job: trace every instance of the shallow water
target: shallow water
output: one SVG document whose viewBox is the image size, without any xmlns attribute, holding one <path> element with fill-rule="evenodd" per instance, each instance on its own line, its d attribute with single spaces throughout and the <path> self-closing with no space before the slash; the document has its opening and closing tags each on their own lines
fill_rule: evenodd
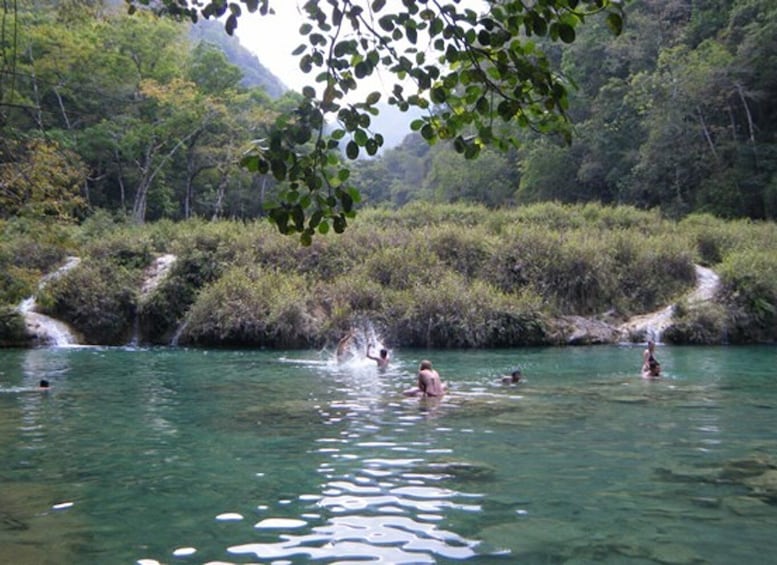
<svg viewBox="0 0 777 565">
<path fill-rule="evenodd" d="M 657 348 L 666 376 L 655 382 L 639 379 L 641 347 L 602 347 L 480 351 L 396 351 L 390 371 L 380 374 L 371 361 L 359 360 L 339 367 L 317 352 L 226 351 L 170 349 L 73 348 L 0 351 L 0 563 L 28 564 L 159 563 L 455 563 L 764 563 L 772 559 L 777 511 L 777 388 L 775 347 Z M 405 397 L 400 392 L 413 385 L 415 368 L 422 357 L 431 358 L 452 390 L 441 402 Z M 527 381 L 519 386 L 502 386 L 498 377 L 520 364 Z M 53 383 L 49 392 L 35 390 L 41 377 Z"/>
</svg>

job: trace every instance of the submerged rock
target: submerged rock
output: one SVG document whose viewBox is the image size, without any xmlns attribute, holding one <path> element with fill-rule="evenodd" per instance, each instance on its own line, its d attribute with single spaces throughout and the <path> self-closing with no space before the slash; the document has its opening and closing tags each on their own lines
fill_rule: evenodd
<svg viewBox="0 0 777 565">
<path fill-rule="evenodd" d="M 475 481 L 483 481 L 492 480 L 495 474 L 495 469 L 492 467 L 483 463 L 457 460 L 453 461 L 438 460 L 414 468 L 414 472 L 425 473 L 431 473 L 448 475 L 458 480 Z"/>
<path fill-rule="evenodd" d="M 752 490 L 754 495 L 767 501 L 772 504 L 777 504 L 777 470 L 771 469 L 758 476 L 745 479 L 742 483 Z"/>
</svg>

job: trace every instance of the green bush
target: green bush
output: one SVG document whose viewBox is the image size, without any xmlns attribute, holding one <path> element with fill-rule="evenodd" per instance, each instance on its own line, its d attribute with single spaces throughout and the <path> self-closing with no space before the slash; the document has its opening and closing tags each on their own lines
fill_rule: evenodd
<svg viewBox="0 0 777 565">
<path fill-rule="evenodd" d="M 235 267 L 201 292 L 188 314 L 185 327 L 180 342 L 203 346 L 242 346 L 285 348 L 298 348 L 311 346 L 318 341 L 318 321 L 314 319 L 306 301 L 308 284 L 302 277 L 273 271 L 265 272 Z"/>
<path fill-rule="evenodd" d="M 84 248 L 87 255 L 102 263 L 110 261 L 121 267 L 128 269 L 142 269 L 150 264 L 154 255 L 153 249 L 149 235 L 135 226 L 125 226 L 94 239 Z"/>
<path fill-rule="evenodd" d="M 386 315 L 391 299 L 391 292 L 386 290 L 383 286 L 359 273 L 351 273 L 329 282 L 321 284 L 316 288 L 317 308 L 320 312 L 316 317 L 326 321 L 322 327 L 322 337 L 328 342 L 338 339 L 353 326 L 356 321 L 361 318 L 368 318 L 378 328 L 386 326 Z"/>
<path fill-rule="evenodd" d="M 676 305 L 671 325 L 665 329 L 662 335 L 662 340 L 668 343 L 698 345 L 724 343 L 727 339 L 727 323 L 725 310 L 720 304 L 708 303 L 689 305 L 681 304 Z"/>
<path fill-rule="evenodd" d="M 18 309 L 9 307 L 4 307 L 0 306 L 0 347 L 19 347 L 29 344 L 30 340 L 29 336 L 27 335 L 25 321 Z"/>
<path fill-rule="evenodd" d="M 421 237 L 421 241 L 409 241 L 405 246 L 387 247 L 381 248 L 366 258 L 362 264 L 355 267 L 354 272 L 357 276 L 369 279 L 377 283 L 386 289 L 399 290 L 407 289 L 416 286 L 432 286 L 446 271 L 445 267 L 435 254 L 430 251 Z"/>
<path fill-rule="evenodd" d="M 17 305 L 24 299 L 31 296 L 35 293 L 40 277 L 40 272 L 36 270 L 18 267 L 12 264 L 6 264 L 0 257 L 0 305 Z"/>
<path fill-rule="evenodd" d="M 138 272 L 133 272 L 109 260 L 98 261 L 88 260 L 46 285 L 39 295 L 37 300 L 39 309 L 47 315 L 66 322 L 85 337 L 87 343 L 111 345 L 125 344 L 130 341 L 135 318 L 137 289 L 139 284 Z"/>
<path fill-rule="evenodd" d="M 467 229 L 463 229 L 456 225 L 444 224 L 426 229 L 425 237 L 431 250 L 442 262 L 447 267 L 469 279 L 473 279 L 479 276 L 492 253 L 493 244 L 492 239 L 485 229 L 477 226 Z"/>
<path fill-rule="evenodd" d="M 481 282 L 468 285 L 462 277 L 453 273 L 448 273 L 432 286 L 417 286 L 402 292 L 393 293 L 388 319 L 392 320 L 387 329 L 391 342 L 401 346 L 418 346 L 440 348 L 473 348 L 489 346 L 512 346 L 541 343 L 544 337 L 544 325 L 540 315 L 534 310 L 520 308 L 520 302 L 506 297 L 494 287 Z"/>
<path fill-rule="evenodd" d="M 168 220 L 137 226 L 97 213 L 80 228 L 40 225 L 25 219 L 0 221 L 0 303 L 14 304 L 34 293 L 43 274 L 54 271 L 68 254 L 86 258 L 81 268 L 43 291 L 37 301 L 48 313 L 69 322 L 93 343 L 121 343 L 129 338 L 136 314 L 143 342 L 167 345 L 185 321 L 190 343 L 220 345 L 312 346 L 333 341 L 354 325 L 369 320 L 390 342 L 410 346 L 472 347 L 548 343 L 546 317 L 567 314 L 623 317 L 651 311 L 676 301 L 695 284 L 695 261 L 715 266 L 725 280 L 720 305 L 726 312 L 724 324 L 734 342 L 766 341 L 776 339 L 777 305 L 772 261 L 768 256 L 777 241 L 776 223 L 721 220 L 705 215 L 690 216 L 678 224 L 661 218 L 658 212 L 595 204 L 571 205 L 550 202 L 494 211 L 478 205 L 413 203 L 395 212 L 382 209 L 363 209 L 344 234 L 316 237 L 310 247 L 301 247 L 296 238 L 283 237 L 269 222 L 212 222 L 196 219 L 176 223 Z M 721 323 L 719 309 L 687 307 L 670 332 L 679 343 L 694 343 L 714 339 Z M 158 253 L 172 253 L 178 258 L 166 281 L 136 304 L 143 270 Z M 242 293 L 241 302 L 252 305 L 259 317 L 241 328 L 238 313 L 218 304 L 217 298 L 229 302 L 226 286 L 229 281 Z M 301 331 L 290 327 L 286 320 L 297 320 Z M 282 297 L 272 285 L 292 294 Z M 274 297 L 271 305 L 259 293 Z"/>
<path fill-rule="evenodd" d="M 518 293 L 529 289 L 545 298 L 547 305 L 557 311 L 584 314 L 594 313 L 609 308 L 616 297 L 614 270 L 610 253 L 602 246 L 600 238 L 577 229 L 565 233 L 543 229 L 539 226 L 522 226 L 517 228 L 497 246 L 486 268 L 485 278 L 506 293 Z"/>
<path fill-rule="evenodd" d="M 143 343 L 162 344 L 169 344 L 186 317 L 186 313 L 196 300 L 201 289 L 219 279 L 225 267 L 216 257 L 220 245 L 216 244 L 207 249 L 189 248 L 177 258 L 168 275 L 153 292 L 138 306 L 139 338 Z"/>
<path fill-rule="evenodd" d="M 777 339 L 777 257 L 772 248 L 757 249 L 729 255 L 720 266 L 719 273 L 721 280 L 721 302 L 726 305 L 729 313 L 728 333 L 730 341 L 734 343 L 771 342 Z"/>
<path fill-rule="evenodd" d="M 673 232 L 636 239 L 631 232 L 612 232 L 609 237 L 602 239 L 613 255 L 617 276 L 618 296 L 614 303 L 620 311 L 628 315 L 651 311 L 675 300 L 694 286 L 696 279 L 694 253 L 688 241 L 679 234 Z"/>
</svg>

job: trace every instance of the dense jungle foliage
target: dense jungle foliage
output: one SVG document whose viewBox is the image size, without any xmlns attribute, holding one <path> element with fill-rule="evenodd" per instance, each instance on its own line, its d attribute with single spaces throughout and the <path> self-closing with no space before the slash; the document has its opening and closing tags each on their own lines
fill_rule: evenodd
<svg viewBox="0 0 777 565">
<path fill-rule="evenodd" d="M 128 222 L 117 224 L 105 213 L 94 214 L 80 226 L 30 222 L 22 217 L 0 223 L 0 304 L 0 342 L 9 345 L 30 344 L 17 306 L 23 298 L 37 293 L 38 310 L 71 324 L 89 343 L 110 344 L 140 343 L 212 346 L 293 348 L 332 347 L 347 330 L 370 323 L 391 347 L 492 347 L 563 344 L 566 338 L 558 317 L 572 314 L 616 324 L 631 316 L 677 303 L 673 322 L 663 340 L 678 343 L 739 343 L 772 342 L 777 338 L 777 226 L 771 222 L 729 221 L 694 214 L 679 222 L 663 219 L 658 213 L 624 206 L 541 204 L 495 211 L 482 206 L 415 203 L 396 211 L 366 209 L 344 235 L 317 238 L 309 248 L 279 233 L 268 221 L 163 221 L 138 226 Z M 694 263 L 711 266 L 721 277 L 721 289 L 713 303 L 690 303 L 682 299 L 695 285 Z M 177 257 L 167 277 L 148 295 L 142 291 L 148 268 L 163 253 Z M 42 276 L 57 269 L 70 254 L 80 256 L 81 264 L 37 290 Z"/>
<path fill-rule="evenodd" d="M 774 219 L 777 200 L 777 4 L 769 0 L 644 0 L 627 4 L 624 34 L 613 38 L 603 20 L 587 19 L 571 45 L 545 45 L 555 64 L 578 86 L 570 92 L 569 114 L 575 131 L 571 144 L 514 126 L 523 145 L 505 153 L 485 148 L 476 162 L 464 160 L 448 142 L 430 145 L 416 133 L 378 158 L 357 161 L 350 177 L 366 203 L 400 207 L 411 201 L 476 202 L 492 207 L 547 201 L 616 203 L 659 209 L 665 217 L 679 218 L 696 211 L 729 218 Z M 99 3 L 17 1 L 4 7 L 0 83 L 0 216 L 64 216 L 82 220 L 99 208 L 131 217 L 135 222 L 160 219 L 215 218 L 254 219 L 281 189 L 272 175 L 250 174 L 237 163 L 251 140 L 264 137 L 277 116 L 295 106 L 302 96 L 293 92 L 272 99 L 263 88 L 244 86 L 248 68 L 230 63 L 211 34 L 189 34 L 190 26 L 142 13 L 127 16 L 124 7 L 111 9 Z M 277 93 L 277 81 L 267 81 L 267 91 Z"/>
<path fill-rule="evenodd" d="M 570 115 L 575 128 L 572 143 L 523 131 L 515 134 L 524 140 L 521 147 L 506 153 L 488 150 L 474 164 L 461 159 L 444 143 L 430 147 L 418 137 L 408 138 L 400 147 L 387 151 L 381 159 L 359 163 L 357 186 L 363 186 L 367 203 L 387 202 L 395 206 L 420 199 L 436 202 L 468 201 L 496 206 L 548 201 L 630 204 L 642 208 L 659 208 L 665 217 L 680 218 L 695 211 L 730 218 L 774 219 L 777 215 L 777 3 L 766 0 L 643 0 L 628 4 L 624 34 L 613 39 L 602 21 L 588 19 L 574 43 L 555 52 L 559 65 L 578 86 L 570 95 Z"/>
</svg>

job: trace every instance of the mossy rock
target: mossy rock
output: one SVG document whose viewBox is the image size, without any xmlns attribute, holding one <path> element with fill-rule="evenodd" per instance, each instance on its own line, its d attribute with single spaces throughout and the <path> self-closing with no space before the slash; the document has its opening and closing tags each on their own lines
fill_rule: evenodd
<svg viewBox="0 0 777 565">
<path fill-rule="evenodd" d="M 26 326 L 23 315 L 17 309 L 9 307 L 2 307 L 0 310 L 0 347 L 21 347 L 28 346 L 31 342 L 31 337 L 26 330 Z"/>
</svg>

